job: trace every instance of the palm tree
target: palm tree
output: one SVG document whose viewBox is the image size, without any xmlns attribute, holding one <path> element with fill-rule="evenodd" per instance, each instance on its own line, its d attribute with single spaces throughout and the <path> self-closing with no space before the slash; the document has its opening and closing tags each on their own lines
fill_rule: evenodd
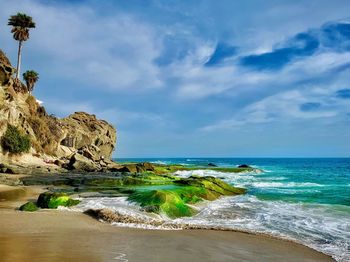
<svg viewBox="0 0 350 262">
<path fill-rule="evenodd" d="M 26 82 L 27 88 L 29 93 L 31 93 L 33 90 L 35 84 L 38 80 L 39 78 L 39 74 L 36 72 L 32 70 L 28 70 L 23 74 L 23 78 Z"/>
<path fill-rule="evenodd" d="M 20 73 L 21 53 L 22 45 L 23 41 L 25 41 L 29 39 L 29 29 L 31 28 L 35 28 L 35 22 L 33 22 L 32 17 L 28 16 L 22 13 L 18 13 L 15 15 L 10 16 L 10 17 L 8 21 L 8 25 L 12 26 L 11 34 L 12 32 L 13 34 L 13 38 L 19 42 L 18 55 L 17 66 L 16 79 L 17 81 Z"/>
</svg>

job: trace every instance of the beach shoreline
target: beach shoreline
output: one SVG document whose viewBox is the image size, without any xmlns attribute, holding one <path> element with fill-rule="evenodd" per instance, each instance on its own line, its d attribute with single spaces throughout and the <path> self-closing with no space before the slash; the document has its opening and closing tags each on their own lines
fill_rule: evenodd
<svg viewBox="0 0 350 262">
<path fill-rule="evenodd" d="M 267 236 L 235 231 L 201 230 L 203 229 L 187 230 L 147 230 L 112 226 L 106 223 L 102 223 L 82 213 L 59 210 L 43 210 L 33 213 L 16 211 L 14 207 L 22 204 L 27 200 L 35 198 L 36 194 L 45 189 L 37 187 L 19 187 L 24 188 L 27 193 L 16 199 L 1 202 L 0 215 L 0 252 L 4 261 L 65 261 L 69 260 L 74 261 L 166 261 L 258 261 L 286 261 L 334 261 L 331 257 L 300 244 Z M 10 188 L 6 187 L 0 187 L 0 191 L 18 190 L 18 186 Z"/>
</svg>

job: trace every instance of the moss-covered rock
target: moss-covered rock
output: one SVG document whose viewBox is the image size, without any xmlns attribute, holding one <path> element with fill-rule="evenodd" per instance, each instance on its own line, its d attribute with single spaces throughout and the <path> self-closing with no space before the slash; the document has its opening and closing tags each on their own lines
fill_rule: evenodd
<svg viewBox="0 0 350 262">
<path fill-rule="evenodd" d="M 80 201 L 79 200 L 75 200 L 69 197 L 67 194 L 63 193 L 57 193 L 45 192 L 41 194 L 40 194 L 38 199 L 37 202 L 37 206 L 43 208 L 55 209 L 59 206 L 63 206 L 68 207 L 76 205 L 80 203 Z"/>
<path fill-rule="evenodd" d="M 37 211 L 39 209 L 37 205 L 33 202 L 28 202 L 26 203 L 21 206 L 20 206 L 19 210 L 23 211 L 32 212 Z"/>
<path fill-rule="evenodd" d="M 226 183 L 220 179 L 211 176 L 203 177 L 193 175 L 188 178 L 183 178 L 168 174 L 156 174 L 150 171 L 145 173 L 127 174 L 116 173 L 75 175 L 75 174 L 44 177 L 34 177 L 33 181 L 28 177 L 24 179 L 26 185 L 36 184 L 38 179 L 42 183 L 46 185 L 52 184 L 56 186 L 55 190 L 59 192 L 66 192 L 68 194 L 47 192 L 40 195 L 38 201 L 38 206 L 44 208 L 57 208 L 57 206 L 71 206 L 80 202 L 69 198 L 69 194 L 73 194 L 78 192 L 81 194 L 91 192 L 100 196 L 127 196 L 128 200 L 137 203 L 146 211 L 160 214 L 164 214 L 171 218 L 196 215 L 196 210 L 192 205 L 204 200 L 214 200 L 222 196 L 230 196 L 243 194 L 247 191 L 241 188 L 237 188 Z"/>
<path fill-rule="evenodd" d="M 111 171 L 116 171 L 126 173 L 144 173 L 150 171 L 154 171 L 155 169 L 154 165 L 148 162 L 145 162 L 141 163 L 127 163 L 120 165 L 112 167 L 111 166 Z"/>
<path fill-rule="evenodd" d="M 176 191 L 164 190 L 153 190 L 149 191 L 137 192 L 129 196 L 129 200 L 138 203 L 143 207 L 145 211 L 149 212 L 165 214 L 169 217 L 172 218 L 187 216 L 192 216 L 197 212 L 193 208 L 189 207 L 186 203 Z"/>
<path fill-rule="evenodd" d="M 81 184 L 88 186 L 98 186 L 99 188 L 103 187 L 108 188 L 114 187 L 131 186 L 136 186 L 157 185 L 170 184 L 178 178 L 168 175 L 158 175 L 151 173 L 144 173 L 140 174 L 130 174 L 117 177 L 108 176 L 110 177 L 104 177 L 98 176 L 91 179 L 87 178 L 81 181 Z"/>
<path fill-rule="evenodd" d="M 204 199 L 211 200 L 217 199 L 220 196 L 225 196 L 238 195 L 246 193 L 246 189 L 242 188 L 235 187 L 230 185 L 218 178 L 213 177 L 209 176 L 204 177 L 194 176 L 193 174 L 193 176 L 175 181 L 174 182 L 174 183 L 183 185 L 203 188 L 207 189 L 207 195 L 203 197 Z"/>
<path fill-rule="evenodd" d="M 243 194 L 247 191 L 241 188 L 236 188 L 215 177 L 204 177 L 190 176 L 192 177 L 176 180 L 173 182 L 179 185 L 178 187 L 174 186 L 172 189 L 164 190 L 156 190 L 146 191 L 148 190 L 137 191 L 131 194 L 128 199 L 141 205 L 145 211 L 156 213 L 163 213 L 172 218 L 187 216 L 191 216 L 196 214 L 196 210 L 189 206 L 188 204 L 194 204 L 203 200 L 214 200 L 222 196 L 229 196 Z"/>
<path fill-rule="evenodd" d="M 162 165 L 156 164 L 158 165 L 153 165 L 154 169 L 153 172 L 157 174 L 160 174 L 173 173 L 177 171 L 188 171 L 201 169 L 202 170 L 209 170 L 226 173 L 234 173 L 255 172 L 259 172 L 260 170 L 249 166 L 245 167 L 224 167 L 204 166 L 186 166 L 178 164 L 168 165 Z"/>
</svg>

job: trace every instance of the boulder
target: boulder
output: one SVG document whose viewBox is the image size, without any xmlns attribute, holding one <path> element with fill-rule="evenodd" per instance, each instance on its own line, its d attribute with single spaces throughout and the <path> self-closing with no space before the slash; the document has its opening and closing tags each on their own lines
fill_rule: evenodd
<svg viewBox="0 0 350 262">
<path fill-rule="evenodd" d="M 101 220 L 105 221 L 109 223 L 122 223 L 143 224 L 155 226 L 159 226 L 163 224 L 163 221 L 159 220 L 152 219 L 144 217 L 137 217 L 131 216 L 127 214 L 122 214 L 115 210 L 107 209 L 90 209 L 84 212 L 84 213 L 97 219 L 100 221 Z"/>
<path fill-rule="evenodd" d="M 16 173 L 13 168 L 10 167 L 1 163 L 0 164 L 0 173 L 13 174 L 15 174 Z"/>
<path fill-rule="evenodd" d="M 187 204 L 187 200 L 183 199 L 182 195 L 176 192 L 168 190 L 153 190 L 151 191 L 137 192 L 129 196 L 128 200 L 134 202 L 139 203 L 145 211 L 150 212 L 164 214 L 170 218 L 174 218 L 188 216 L 193 216 L 197 211 L 188 205 Z"/>
<path fill-rule="evenodd" d="M 102 168 L 106 171 L 115 172 L 124 172 L 120 170 L 123 168 L 123 165 L 118 164 L 110 160 L 100 160 L 101 164 L 100 164 Z M 123 171 L 126 172 L 128 171 Z"/>
<path fill-rule="evenodd" d="M 212 163 L 208 163 L 208 166 L 213 167 L 217 167 L 217 165 Z"/>
<path fill-rule="evenodd" d="M 143 173 L 149 171 L 153 171 L 155 170 L 154 166 L 151 163 L 145 162 L 141 163 L 134 164 L 134 163 L 129 164 L 125 164 L 121 165 L 115 164 L 114 168 L 115 171 L 129 173 Z"/>
<path fill-rule="evenodd" d="M 172 189 L 164 189 L 145 191 L 147 190 L 142 190 L 134 192 L 129 196 L 128 200 L 140 204 L 144 211 L 163 214 L 171 218 L 191 216 L 198 212 L 190 205 L 196 203 L 204 199 L 207 200 L 214 200 L 222 196 L 229 196 L 243 194 L 247 191 L 241 188 L 234 187 L 215 177 L 204 177 L 192 176 L 188 178 L 176 179 L 172 180 L 172 183 L 176 184 L 180 187 L 175 187 Z"/>
<path fill-rule="evenodd" d="M 64 167 L 63 168 L 67 166 L 69 163 L 69 161 L 68 160 L 56 159 L 54 162 L 54 164 L 60 167 Z"/>
<path fill-rule="evenodd" d="M 73 170 L 77 170 L 89 172 L 98 170 L 99 168 L 98 164 L 93 161 L 90 159 L 80 154 L 76 153 L 71 157 L 68 165 L 68 169 Z"/>
<path fill-rule="evenodd" d="M 140 166 L 143 170 L 148 171 L 154 171 L 155 169 L 153 165 L 151 163 L 147 162 L 144 162 L 137 165 Z"/>
<path fill-rule="evenodd" d="M 206 195 L 202 197 L 208 200 L 213 200 L 221 196 L 226 196 L 243 194 L 246 193 L 246 189 L 235 187 L 232 186 L 221 180 L 221 179 L 210 176 L 209 176 L 202 177 L 193 175 L 188 178 L 184 178 L 179 180 L 174 181 L 174 183 L 182 185 L 198 187 L 207 189 Z"/>
<path fill-rule="evenodd" d="M 80 201 L 79 200 L 75 200 L 69 197 L 67 194 L 63 193 L 58 193 L 44 192 L 39 195 L 37 202 L 37 206 L 41 208 L 44 208 L 55 209 L 59 206 L 63 206 L 68 207 L 76 205 L 80 203 Z"/>
<path fill-rule="evenodd" d="M 28 202 L 26 203 L 21 206 L 20 207 L 19 209 L 20 211 L 33 212 L 37 211 L 39 209 L 37 205 L 33 202 Z"/>
<path fill-rule="evenodd" d="M 86 145 L 84 146 L 78 150 L 78 154 L 79 153 L 84 156 L 94 161 L 100 161 L 98 160 L 105 158 L 102 156 L 100 156 L 100 150 L 97 146 L 93 145 Z"/>
<path fill-rule="evenodd" d="M 246 164 L 241 164 L 243 165 L 239 165 L 238 168 L 250 168 L 252 167 Z"/>
</svg>

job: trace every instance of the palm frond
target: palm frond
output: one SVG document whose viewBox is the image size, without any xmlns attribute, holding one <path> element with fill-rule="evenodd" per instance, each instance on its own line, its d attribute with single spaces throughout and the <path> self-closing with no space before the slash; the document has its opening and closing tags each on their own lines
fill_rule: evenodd
<svg viewBox="0 0 350 262">
<path fill-rule="evenodd" d="M 35 28 L 35 23 L 31 17 L 23 13 L 18 13 L 15 15 L 10 16 L 9 20 L 8 21 L 8 25 L 16 27 L 29 28 Z"/>
<path fill-rule="evenodd" d="M 24 74 L 23 72 L 23 76 L 24 80 L 31 79 L 35 80 L 36 82 L 39 78 L 39 74 L 35 71 L 33 70 L 30 70 L 26 71 Z"/>
</svg>

